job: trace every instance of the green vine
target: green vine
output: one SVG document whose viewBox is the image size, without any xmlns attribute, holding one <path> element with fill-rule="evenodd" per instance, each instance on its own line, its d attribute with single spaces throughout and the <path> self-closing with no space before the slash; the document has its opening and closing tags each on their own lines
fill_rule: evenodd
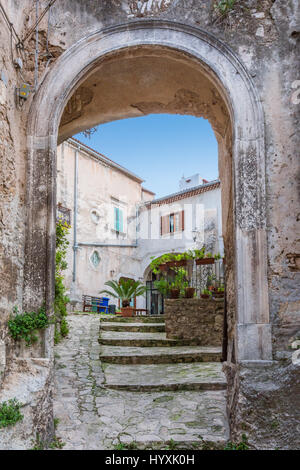
<svg viewBox="0 0 300 470">
<path fill-rule="evenodd" d="M 66 294 L 66 288 L 64 282 L 64 277 L 63 273 L 67 268 L 66 255 L 67 257 L 67 250 L 69 243 L 67 239 L 70 226 L 66 223 L 59 221 L 56 226 L 56 253 L 55 276 L 55 295 L 54 306 L 55 328 L 54 341 L 56 345 L 63 337 L 68 335 L 69 331 L 69 327 L 66 319 L 67 315 L 67 309 L 66 307 L 70 300 Z"/>
<path fill-rule="evenodd" d="M 0 403 L 0 428 L 6 427 L 12 425 L 13 425 L 19 421 L 23 420 L 24 416 L 21 414 L 20 409 L 23 405 L 23 404 L 19 402 L 16 398 L 13 398 L 6 402 L 4 402 Z"/>
<path fill-rule="evenodd" d="M 34 343 L 38 340 L 38 336 L 36 335 L 36 331 L 47 328 L 49 325 L 49 319 L 46 314 L 44 306 L 42 307 L 36 312 L 26 312 L 22 314 L 18 314 L 17 308 L 13 309 L 16 315 L 11 317 L 8 322 L 8 328 L 10 333 L 14 340 L 19 340 L 24 339 L 28 347 Z"/>
</svg>

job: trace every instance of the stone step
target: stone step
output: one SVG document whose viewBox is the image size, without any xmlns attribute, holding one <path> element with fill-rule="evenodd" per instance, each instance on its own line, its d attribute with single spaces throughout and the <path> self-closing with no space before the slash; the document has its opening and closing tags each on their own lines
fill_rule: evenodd
<svg viewBox="0 0 300 470">
<path fill-rule="evenodd" d="M 134 322 L 128 323 L 124 323 L 118 322 L 120 323 L 104 322 L 102 320 L 100 329 L 103 331 L 107 331 L 130 332 L 148 332 L 152 333 L 159 332 L 165 332 L 165 323 L 132 323 Z"/>
<path fill-rule="evenodd" d="M 215 347 L 210 347 L 192 346 L 186 347 L 182 346 L 170 347 L 129 347 L 107 346 L 100 346 L 100 360 L 103 362 L 118 364 L 161 364 L 205 362 L 220 362 L 222 353 L 221 348 Z"/>
<path fill-rule="evenodd" d="M 165 319 L 164 315 L 151 315 L 143 316 L 127 317 L 123 317 L 119 315 L 114 315 L 116 316 L 106 318 L 105 317 L 104 322 L 110 322 L 114 323 L 115 322 L 120 323 L 118 322 L 127 323 L 162 323 L 166 320 Z"/>
<path fill-rule="evenodd" d="M 104 420 L 101 424 L 101 436 L 104 435 L 111 439 L 112 429 L 118 431 L 118 436 L 112 444 L 111 449 L 119 442 L 128 446 L 131 442 L 138 449 L 205 449 L 224 448 L 229 436 L 226 412 L 226 392 L 222 390 L 218 391 L 214 390 L 206 391 L 145 392 L 135 393 L 123 390 L 113 390 L 104 388 L 96 399 L 99 416 Z"/>
<path fill-rule="evenodd" d="M 102 363 L 105 379 L 105 387 L 113 389 L 139 392 L 152 391 L 205 390 L 225 390 L 227 385 L 225 375 L 222 371 L 222 363 L 210 362 L 212 363 L 169 364 L 127 365 L 108 364 Z"/>
<path fill-rule="evenodd" d="M 157 332 L 156 333 L 126 332 L 102 331 L 99 338 L 99 343 L 104 345 L 119 346 L 146 347 L 159 347 L 180 346 L 198 345 L 198 340 L 185 340 L 167 339 L 165 333 L 161 333 Z"/>
</svg>

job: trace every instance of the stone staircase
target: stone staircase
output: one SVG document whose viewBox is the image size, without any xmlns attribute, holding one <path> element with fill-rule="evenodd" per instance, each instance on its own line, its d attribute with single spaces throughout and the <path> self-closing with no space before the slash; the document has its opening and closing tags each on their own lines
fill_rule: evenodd
<svg viewBox="0 0 300 470">
<path fill-rule="evenodd" d="M 221 348 L 199 346 L 192 341 L 167 339 L 164 331 L 165 325 L 163 316 L 123 318 L 114 317 L 100 322 L 100 358 L 105 378 L 104 388 L 134 393 L 137 409 L 142 413 L 145 401 L 153 396 L 164 417 L 163 422 L 160 418 L 155 426 L 155 415 L 145 417 L 144 427 L 156 428 L 151 434 L 140 434 L 137 426 L 135 445 L 139 448 L 161 448 L 169 442 L 175 442 L 181 448 L 223 448 L 228 438 L 228 430 L 226 414 L 226 382 L 221 363 Z"/>
</svg>

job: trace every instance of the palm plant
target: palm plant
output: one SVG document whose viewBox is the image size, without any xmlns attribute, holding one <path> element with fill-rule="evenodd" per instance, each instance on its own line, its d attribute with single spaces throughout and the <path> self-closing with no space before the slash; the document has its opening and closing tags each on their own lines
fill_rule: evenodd
<svg viewBox="0 0 300 470">
<path fill-rule="evenodd" d="M 111 291 L 104 289 L 99 293 L 104 293 L 114 298 L 119 299 L 123 307 L 128 307 L 130 304 L 130 300 L 133 298 L 144 295 L 147 289 L 147 287 L 143 285 L 140 281 L 135 281 L 131 279 L 126 280 L 121 278 L 120 281 L 108 281 L 104 283 L 113 290 Z"/>
</svg>

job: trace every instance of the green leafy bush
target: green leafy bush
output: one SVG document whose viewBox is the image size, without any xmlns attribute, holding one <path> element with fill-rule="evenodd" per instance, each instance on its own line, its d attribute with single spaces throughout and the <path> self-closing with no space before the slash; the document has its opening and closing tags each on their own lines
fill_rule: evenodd
<svg viewBox="0 0 300 470">
<path fill-rule="evenodd" d="M 5 402 L 0 403 L 0 428 L 6 427 L 12 425 L 13 425 L 19 421 L 23 420 L 23 416 L 20 411 L 20 409 L 23 405 L 15 398 L 9 400 Z"/>
<path fill-rule="evenodd" d="M 69 243 L 67 239 L 70 226 L 60 220 L 56 226 L 56 254 L 55 277 L 55 291 L 54 310 L 55 326 L 54 341 L 56 345 L 61 339 L 61 338 L 67 336 L 69 332 L 68 324 L 66 319 L 67 315 L 67 309 L 66 307 L 70 300 L 66 294 L 66 289 L 64 281 L 63 271 L 67 269 L 67 261 L 66 263 L 67 250 Z"/>
<path fill-rule="evenodd" d="M 36 312 L 26 312 L 22 314 L 16 313 L 16 315 L 11 317 L 8 322 L 8 328 L 10 333 L 14 340 L 24 339 L 28 347 L 38 340 L 36 333 L 37 330 L 46 329 L 49 325 L 49 319 L 46 314 L 44 307 L 42 307 Z"/>
<path fill-rule="evenodd" d="M 169 282 L 165 279 L 159 279 L 161 280 L 154 281 L 154 286 L 162 295 L 167 296 L 168 296 L 170 288 Z"/>
</svg>

